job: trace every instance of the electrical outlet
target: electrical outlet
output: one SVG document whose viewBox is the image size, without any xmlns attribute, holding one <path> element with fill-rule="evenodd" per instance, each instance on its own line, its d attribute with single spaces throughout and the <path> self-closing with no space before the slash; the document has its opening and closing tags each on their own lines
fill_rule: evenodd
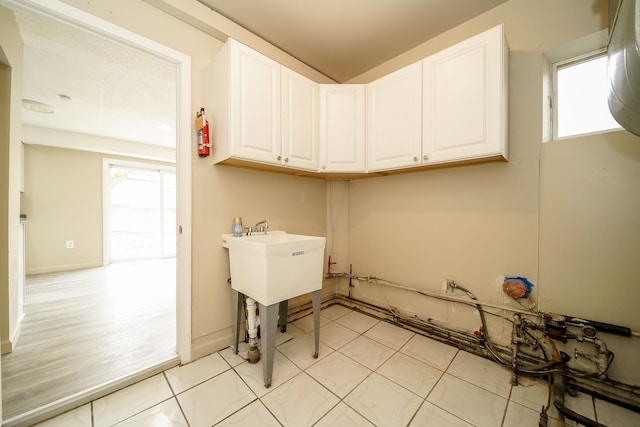
<svg viewBox="0 0 640 427">
<path fill-rule="evenodd" d="M 74 247 L 74 241 L 72 240 L 67 240 L 66 243 L 66 249 L 73 249 Z"/>
</svg>

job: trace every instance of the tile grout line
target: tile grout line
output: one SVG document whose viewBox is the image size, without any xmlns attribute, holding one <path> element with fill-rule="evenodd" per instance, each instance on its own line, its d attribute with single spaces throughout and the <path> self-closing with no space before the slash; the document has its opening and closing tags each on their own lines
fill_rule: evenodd
<svg viewBox="0 0 640 427">
<path fill-rule="evenodd" d="M 363 332 L 359 332 L 349 328 L 349 327 L 338 322 L 337 323 L 359 334 L 359 335 L 342 346 L 342 348 L 359 338 L 364 337 L 385 347 L 389 348 L 394 351 L 391 355 L 382 362 L 376 369 L 372 370 L 368 367 L 363 365 L 358 361 L 341 352 L 337 349 L 334 350 L 354 362 L 370 370 L 370 373 L 344 396 L 341 400 L 345 405 L 368 421 L 375 425 L 375 423 L 352 407 L 343 400 L 348 396 L 358 387 L 375 373 L 385 379 L 389 381 L 421 399 L 422 399 L 422 403 L 418 407 L 411 417 L 407 425 L 411 423 L 424 403 L 426 399 L 403 386 L 392 379 L 377 371 L 397 354 L 400 353 L 406 355 L 400 351 L 416 334 L 414 333 L 398 349 L 390 347 L 385 344 L 365 335 L 368 332 L 381 323 L 381 321 L 379 321 Z M 408 355 L 405 356 L 418 360 Z"/>
<path fill-rule="evenodd" d="M 171 384 L 166 374 L 166 370 L 162 372 L 162 373 L 171 391 L 173 399 L 175 399 L 176 403 L 177 404 L 184 419 L 188 427 L 190 424 L 185 412 L 181 405 L 173 386 Z"/>
<path fill-rule="evenodd" d="M 504 425 L 506 418 L 507 413 L 509 409 L 509 405 L 511 401 L 511 397 L 513 390 L 513 384 L 510 385 L 509 393 L 507 398 L 505 407 L 503 412 L 502 419 L 500 426 L 504 426 Z"/>
<path fill-rule="evenodd" d="M 377 368 L 372 370 L 358 361 L 341 352 L 340 349 L 332 349 L 333 353 L 337 352 L 352 361 L 364 367 L 371 372 L 341 398 L 326 387 L 310 374 L 306 372 L 309 367 L 303 371 L 315 381 L 330 392 L 339 399 L 339 402 L 323 415 L 314 425 L 316 424 L 337 406 L 342 403 L 359 415 L 373 424 L 371 420 L 344 401 L 352 392 L 375 373 L 381 377 L 400 387 L 418 398 L 422 399 L 422 403 L 418 407 L 411 417 L 407 425 L 411 423 L 426 400 L 426 398 L 419 395 L 403 386 L 392 379 L 377 371 L 396 355 L 400 354 L 406 355 L 400 351 L 416 334 L 414 333 L 398 348 L 391 347 L 375 339 L 364 335 L 382 322 L 379 321 L 363 332 L 356 331 L 336 321 L 337 324 L 345 327 L 354 332 L 360 334 L 340 347 L 342 348 L 359 338 L 364 337 L 393 351 L 393 353 L 383 361 Z M 405 356 L 418 360 L 409 355 Z M 310 366 L 314 366 L 318 361 Z"/>
<path fill-rule="evenodd" d="M 358 335 L 341 346 L 337 349 L 334 348 L 325 343 L 332 351 L 331 353 L 338 353 L 370 371 L 367 375 L 342 397 L 339 396 L 325 386 L 312 375 L 305 370 L 321 362 L 322 359 L 315 362 L 300 372 L 303 372 L 322 387 L 337 398 L 338 398 L 338 402 L 316 421 L 312 425 L 316 425 L 341 403 L 375 426 L 375 423 L 344 401 L 351 393 L 369 378 L 370 378 L 375 371 L 399 351 L 392 348 L 391 349 L 395 351 L 389 358 L 385 359 L 379 367 L 373 370 L 358 361 L 353 359 L 339 350 L 357 339 L 363 336 L 377 343 L 377 341 L 363 335 L 374 327 L 380 322 L 377 322 L 369 328 L 362 332 L 357 331 L 339 322 L 335 322 L 335 320 L 350 313 L 345 313 L 345 314 L 335 319 L 329 319 L 329 322 L 322 326 L 326 326 L 331 323 L 335 323 L 348 329 L 353 332 L 357 333 Z M 390 348 L 381 343 L 378 343 L 386 347 Z M 313 333 L 313 331 L 307 333 Z"/>
<path fill-rule="evenodd" d="M 261 406 L 262 405 L 271 415 L 280 425 L 284 427 L 284 425 L 278 418 L 265 403 L 262 402 L 261 398 L 258 397 L 257 400 Z"/>
<path fill-rule="evenodd" d="M 468 424 L 472 425 L 472 424 L 463 419 L 459 416 L 433 403 L 428 401 L 428 398 L 431 394 L 438 384 L 442 379 L 446 373 L 446 369 L 445 371 L 442 371 L 442 374 L 438 380 L 431 389 L 427 395 L 424 399 L 423 404 L 428 403 L 443 411 L 460 420 Z M 420 408 L 419 408 L 414 417 L 415 418 Z M 452 362 L 455 357 L 455 354 L 452 360 Z"/>
<path fill-rule="evenodd" d="M 416 335 L 415 333 L 404 343 L 397 349 L 389 346 L 373 338 L 364 335 L 381 322 L 377 322 L 363 332 L 357 331 L 339 322 L 335 323 L 344 327 L 358 334 L 356 337 L 344 344 L 339 348 L 333 348 L 327 345 L 331 350 L 331 354 L 336 352 L 370 371 L 365 377 L 341 398 L 317 380 L 314 376 L 307 372 L 310 367 L 314 366 L 322 360 L 319 360 L 308 366 L 286 381 L 281 386 L 290 381 L 302 373 L 304 373 L 324 389 L 340 400 L 317 420 L 312 425 L 316 425 L 341 403 L 369 422 L 375 425 L 370 419 L 348 404 L 345 400 L 352 392 L 375 373 L 385 379 L 400 387 L 415 396 L 421 399 L 421 403 L 411 417 L 407 425 L 412 422 L 422 406 L 427 402 L 427 398 L 444 375 L 458 353 L 458 351 L 454 354 L 446 368 L 441 374 L 438 380 L 424 398 L 377 371 L 398 353 L 405 354 L 401 352 L 402 348 Z M 367 366 L 343 353 L 340 349 L 359 338 L 363 337 L 394 351 L 375 369 L 371 369 Z M 258 399 L 261 403 L 277 421 L 281 424 L 280 420 L 276 417 L 262 401 L 260 396 Z M 295 362 L 289 357 L 285 355 L 282 351 L 278 350 L 284 357 L 296 366 Z M 323 326 L 332 323 L 336 320 L 328 318 L 329 322 Z M 419 361 L 421 361 L 410 355 L 405 355 Z M 314 332 L 313 331 L 309 332 L 305 332 L 305 336 Z M 450 414 L 459 419 L 455 414 Z M 446 412 L 443 408 L 438 408 Z"/>
<path fill-rule="evenodd" d="M 232 371 L 236 375 L 255 397 L 255 398 L 240 408 L 225 417 L 214 424 L 215 425 L 219 424 L 225 420 L 241 411 L 252 404 L 257 401 L 261 403 L 260 399 L 257 395 L 251 388 L 240 374 L 236 371 L 235 367 L 249 362 L 247 361 L 243 362 L 235 366 L 231 366 L 231 365 L 221 354 L 220 356 L 230 368 L 223 372 Z M 216 375 L 217 376 L 223 373 Z M 215 353 L 219 353 L 219 351 Z M 267 410 L 269 409 L 265 407 Z"/>
<path fill-rule="evenodd" d="M 343 400 L 348 396 L 358 387 L 370 377 L 375 371 L 369 370 L 372 371 L 359 382 L 350 390 L 346 393 L 344 397 L 340 397 L 330 390 L 305 370 L 304 372 L 313 380 L 332 394 L 340 400 L 312 425 L 316 425 L 341 403 L 342 403 L 350 409 L 375 426 L 375 424 L 365 416 L 349 405 L 349 404 Z M 354 360 L 347 356 L 337 350 L 333 350 L 334 353 L 338 352 L 345 357 L 349 358 L 349 360 Z M 359 364 L 363 367 L 365 365 Z M 310 366 L 314 366 L 314 364 Z"/>
</svg>

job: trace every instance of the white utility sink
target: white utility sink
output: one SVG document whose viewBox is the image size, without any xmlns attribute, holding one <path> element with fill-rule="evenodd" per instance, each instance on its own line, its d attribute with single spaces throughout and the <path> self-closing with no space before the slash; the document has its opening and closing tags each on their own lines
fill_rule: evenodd
<svg viewBox="0 0 640 427">
<path fill-rule="evenodd" d="M 230 234 L 222 234 L 222 246 L 229 249 L 231 284 L 233 289 L 252 298 L 261 304 L 267 306 L 321 289 L 322 285 L 324 249 L 326 241 L 325 237 L 291 234 L 281 231 L 271 231 L 247 236 L 235 237 Z"/>
</svg>

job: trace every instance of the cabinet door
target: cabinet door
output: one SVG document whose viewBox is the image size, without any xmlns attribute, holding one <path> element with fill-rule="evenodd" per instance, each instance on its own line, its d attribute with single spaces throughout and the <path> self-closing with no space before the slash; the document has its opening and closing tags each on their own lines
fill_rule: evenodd
<svg viewBox="0 0 640 427">
<path fill-rule="evenodd" d="M 376 171 L 408 167 L 421 164 L 422 139 L 422 63 L 418 62 L 379 79 L 367 85 L 367 147 L 367 171 Z"/>
<path fill-rule="evenodd" d="M 331 84 L 329 85 L 320 85 L 320 122 L 321 172 L 365 172 L 365 125 L 364 121 L 365 97 L 365 85 L 347 85 Z"/>
<path fill-rule="evenodd" d="M 280 110 L 281 96 L 280 64 L 261 54 L 245 46 L 230 39 L 231 46 L 230 101 L 230 135 L 233 157 L 270 163 L 280 164 L 278 158 L 281 154 L 281 114 Z"/>
<path fill-rule="evenodd" d="M 288 166 L 301 169 L 317 171 L 319 166 L 318 135 L 318 84 L 305 77 L 282 66 L 282 164 Z"/>
<path fill-rule="evenodd" d="M 503 155 L 506 159 L 506 116 L 505 109 L 507 50 L 504 45 L 503 27 L 500 25 L 423 60 L 423 149 L 424 163 L 435 163 Z"/>
</svg>

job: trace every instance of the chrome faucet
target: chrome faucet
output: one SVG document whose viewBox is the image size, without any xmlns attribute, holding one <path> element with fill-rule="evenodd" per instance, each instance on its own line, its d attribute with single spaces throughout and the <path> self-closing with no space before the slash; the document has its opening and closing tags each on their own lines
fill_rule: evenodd
<svg viewBox="0 0 640 427">
<path fill-rule="evenodd" d="M 253 231 L 258 232 L 262 232 L 266 233 L 269 227 L 267 220 L 262 220 L 255 224 L 253 228 Z"/>
</svg>

